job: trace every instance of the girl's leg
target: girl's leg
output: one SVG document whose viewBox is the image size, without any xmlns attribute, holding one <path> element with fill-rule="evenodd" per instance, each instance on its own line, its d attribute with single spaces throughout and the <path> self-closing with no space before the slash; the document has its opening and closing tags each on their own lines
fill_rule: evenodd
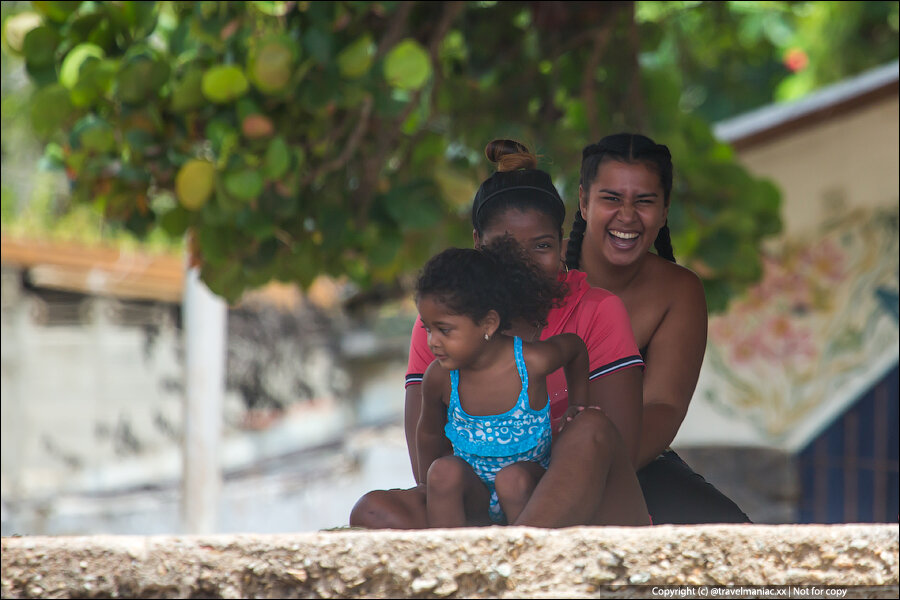
<svg viewBox="0 0 900 600">
<path fill-rule="evenodd" d="M 497 473 L 495 481 L 495 487 L 500 504 L 509 523 L 514 523 L 521 513 L 543 474 L 546 470 L 535 462 L 523 461 L 506 466 Z"/>
<path fill-rule="evenodd" d="M 455 527 L 463 527 L 470 524 L 490 524 L 488 511 L 490 496 L 488 489 L 467 462 L 455 456 L 445 456 L 435 460 L 427 471 L 427 492 L 426 509 L 428 526 L 444 528 Z"/>
<path fill-rule="evenodd" d="M 422 529 L 427 527 L 426 504 L 426 487 L 423 483 L 413 488 L 407 489 L 377 490 L 369 492 L 357 501 L 350 514 L 349 525 L 355 527 L 364 527 L 370 529 Z"/>
<path fill-rule="evenodd" d="M 530 499 L 514 524 L 543 527 L 563 527 L 579 525 L 650 525 L 648 511 L 631 460 L 616 428 L 601 410 L 587 410 L 580 413 L 569 423 L 553 443 L 549 468 L 537 485 Z"/>
</svg>

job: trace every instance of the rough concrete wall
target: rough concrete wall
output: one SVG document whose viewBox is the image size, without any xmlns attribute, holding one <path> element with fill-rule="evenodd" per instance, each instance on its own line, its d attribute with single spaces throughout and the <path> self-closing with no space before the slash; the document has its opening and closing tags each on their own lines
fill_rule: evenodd
<svg viewBox="0 0 900 600">
<path fill-rule="evenodd" d="M 852 586 L 845 597 L 898 597 L 898 526 L 888 525 L 782 526 L 662 526 L 642 528 L 574 528 L 559 530 L 496 527 L 480 529 L 413 531 L 334 531 L 306 534 L 183 537 L 128 537 L 120 536 L 3 538 L 2 543 L 2 597 L 7 598 L 52 597 L 358 598 L 365 597 L 572 598 L 651 595 L 649 585 L 821 585 Z"/>
</svg>

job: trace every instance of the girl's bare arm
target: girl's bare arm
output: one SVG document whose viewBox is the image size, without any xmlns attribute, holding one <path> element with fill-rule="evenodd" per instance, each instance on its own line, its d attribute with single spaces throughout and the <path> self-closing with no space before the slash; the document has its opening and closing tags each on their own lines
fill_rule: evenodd
<svg viewBox="0 0 900 600">
<path fill-rule="evenodd" d="M 566 377 L 569 406 L 589 406 L 591 398 L 588 392 L 589 380 L 589 357 L 587 349 L 583 341 L 578 335 L 571 333 L 563 333 L 549 338 L 541 342 L 547 350 L 544 377 L 562 366 Z"/>
</svg>

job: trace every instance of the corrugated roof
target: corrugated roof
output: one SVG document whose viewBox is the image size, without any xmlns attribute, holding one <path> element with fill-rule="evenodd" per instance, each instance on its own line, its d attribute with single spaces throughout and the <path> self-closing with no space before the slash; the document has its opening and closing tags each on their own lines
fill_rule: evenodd
<svg viewBox="0 0 900 600">
<path fill-rule="evenodd" d="M 173 255 L 154 255 L 136 252 L 126 252 L 114 247 L 90 246 L 75 242 L 18 239 L 3 235 L 0 244 L 2 248 L 2 264 L 26 269 L 31 283 L 39 287 L 91 294 L 152 301 L 180 302 L 184 279 L 184 259 Z"/>
</svg>

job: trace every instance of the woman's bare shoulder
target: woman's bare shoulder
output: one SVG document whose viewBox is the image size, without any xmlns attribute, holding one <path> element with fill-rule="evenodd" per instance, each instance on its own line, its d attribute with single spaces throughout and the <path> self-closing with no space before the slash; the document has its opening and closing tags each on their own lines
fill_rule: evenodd
<svg viewBox="0 0 900 600">
<path fill-rule="evenodd" d="M 666 289 L 671 293 L 686 292 L 691 295 L 697 292 L 703 293 L 703 285 L 701 280 L 695 272 L 685 266 L 675 263 L 651 254 L 648 258 L 650 268 L 647 273 L 645 280 L 655 288 Z"/>
<path fill-rule="evenodd" d="M 667 316 L 678 315 L 678 318 L 700 319 L 705 320 L 707 316 L 707 307 L 705 291 L 700 277 L 693 271 L 686 267 L 652 255 L 649 269 L 645 273 L 644 282 L 639 293 L 641 297 L 656 305 Z M 665 302 L 665 307 L 659 304 Z"/>
</svg>

